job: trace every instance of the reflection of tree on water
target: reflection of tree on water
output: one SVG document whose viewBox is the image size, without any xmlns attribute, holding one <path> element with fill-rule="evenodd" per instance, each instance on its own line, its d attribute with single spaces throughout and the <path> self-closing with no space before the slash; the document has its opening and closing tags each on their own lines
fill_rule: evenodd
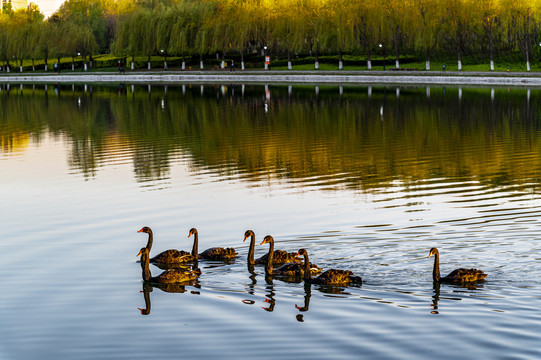
<svg viewBox="0 0 541 360">
<path fill-rule="evenodd" d="M 170 166 L 180 151 L 192 155 L 194 168 L 211 168 L 218 172 L 232 172 L 246 174 L 246 181 L 256 181 L 271 168 L 277 177 L 322 179 L 328 175 L 331 188 L 336 186 L 335 174 L 349 174 L 340 185 L 357 189 L 367 189 L 384 186 L 401 176 L 416 180 L 437 176 L 469 176 L 484 179 L 497 185 L 503 181 L 526 178 L 532 167 L 541 162 L 541 138 L 536 117 L 540 105 L 529 101 L 526 90 L 514 89 L 510 94 L 504 89 L 464 89 L 448 88 L 446 94 L 434 87 L 427 98 L 424 88 L 400 88 L 400 101 L 385 101 L 396 96 L 382 88 L 372 88 L 370 95 L 365 86 L 346 87 L 341 93 L 338 87 L 319 87 L 320 97 L 313 97 L 314 86 L 296 86 L 289 95 L 287 86 L 272 86 L 269 115 L 265 116 L 260 103 L 265 100 L 263 87 L 249 86 L 241 101 L 232 102 L 233 94 L 222 95 L 222 87 L 207 90 L 202 97 L 197 87 L 191 87 L 183 94 L 181 88 L 154 86 L 149 94 L 147 87 L 132 87 L 132 96 L 118 96 L 116 86 L 94 88 L 92 95 L 80 86 L 53 96 L 37 85 L 33 97 L 21 96 L 21 92 L 0 92 L 0 100 L 4 115 L 0 128 L 3 132 L 26 131 L 36 138 L 47 132 L 68 136 L 72 145 L 71 166 L 89 177 L 96 176 L 102 162 L 114 158 L 117 153 L 122 157 L 130 150 L 137 180 L 142 182 L 170 178 Z M 482 108 L 491 109 L 487 119 L 480 119 L 477 115 Z M 238 134 L 250 134 L 249 141 L 238 142 Z M 385 103 L 385 121 L 380 121 L 379 109 Z M 518 151 L 529 156 L 518 159 L 508 154 Z M 474 153 L 456 149 L 478 149 Z"/>
</svg>

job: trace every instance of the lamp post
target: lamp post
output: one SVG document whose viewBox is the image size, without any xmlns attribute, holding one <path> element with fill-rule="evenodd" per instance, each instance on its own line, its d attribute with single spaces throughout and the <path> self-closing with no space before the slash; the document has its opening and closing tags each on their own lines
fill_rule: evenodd
<svg viewBox="0 0 541 360">
<path fill-rule="evenodd" d="M 264 46 L 264 63 L 265 61 L 264 69 L 267 70 L 268 70 L 269 65 L 268 67 L 270 61 L 268 60 L 267 53 L 267 46 Z"/>
<path fill-rule="evenodd" d="M 385 68 L 385 63 L 386 53 L 385 49 L 386 50 L 383 45 L 382 43 L 379 43 L 380 50 L 382 47 L 384 51 L 383 64 L 383 71 L 387 70 Z"/>
<path fill-rule="evenodd" d="M 165 51 L 162 49 L 159 51 L 163 54 L 164 58 L 164 70 L 167 70 L 168 69 L 167 66 L 166 58 L 167 54 L 166 56 L 166 51 Z"/>
</svg>

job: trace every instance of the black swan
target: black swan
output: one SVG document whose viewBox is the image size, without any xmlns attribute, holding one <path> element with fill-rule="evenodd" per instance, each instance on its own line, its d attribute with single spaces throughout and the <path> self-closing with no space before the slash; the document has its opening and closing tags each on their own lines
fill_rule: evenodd
<svg viewBox="0 0 541 360">
<path fill-rule="evenodd" d="M 487 275 L 480 270 L 472 268 L 470 269 L 460 268 L 453 271 L 444 277 L 440 277 L 439 262 L 439 253 L 437 248 L 432 248 L 429 253 L 428 257 L 434 255 L 433 280 L 434 282 L 457 283 L 468 283 L 480 281 L 484 281 L 484 280 Z"/>
<path fill-rule="evenodd" d="M 305 268 L 302 264 L 296 263 L 288 263 L 281 265 L 278 269 L 273 269 L 274 245 L 274 241 L 273 236 L 267 235 L 264 239 L 261 245 L 268 243 L 269 245 L 269 251 L 267 255 L 267 262 L 265 267 L 265 271 L 267 275 L 290 277 L 296 277 L 301 278 L 304 274 Z M 313 264 L 309 264 L 308 270 L 311 275 L 315 275 L 321 272 L 321 268 L 320 268 Z"/>
<path fill-rule="evenodd" d="M 196 279 L 202 272 L 198 269 L 188 271 L 177 269 L 169 269 L 163 272 L 159 276 L 152 277 L 149 267 L 149 251 L 146 247 L 141 249 L 137 256 L 141 256 L 142 270 L 142 277 L 145 282 L 162 284 L 183 283 L 190 282 Z"/>
<path fill-rule="evenodd" d="M 183 263 L 193 262 L 197 260 L 197 256 L 194 256 L 194 252 L 192 249 L 192 255 L 188 252 L 181 250 L 169 249 L 153 257 L 148 260 L 152 263 L 166 265 L 185 264 Z M 153 234 L 150 228 L 145 226 L 137 232 L 139 233 L 143 232 L 148 234 L 148 241 L 146 247 L 150 252 L 153 242 Z"/>
<path fill-rule="evenodd" d="M 273 265 L 279 265 L 287 263 L 302 263 L 302 260 L 296 256 L 296 252 L 288 253 L 282 250 L 274 250 L 273 255 L 273 259 L 272 261 Z M 251 239 L 250 244 L 247 261 L 248 261 L 248 264 L 267 264 L 268 253 L 259 258 L 254 261 L 255 233 L 251 230 L 246 230 L 245 235 L 244 242 L 249 236 Z"/>
<path fill-rule="evenodd" d="M 223 260 L 227 261 L 232 260 L 237 257 L 237 253 L 234 248 L 230 248 L 212 247 L 195 256 L 202 259 L 215 260 Z M 196 228 L 190 229 L 188 237 L 194 234 L 194 243 L 193 247 L 192 254 L 197 254 L 198 244 L 198 232 Z"/>
<path fill-rule="evenodd" d="M 324 272 L 316 278 L 312 278 L 309 270 L 310 268 L 310 264 L 307 252 L 305 249 L 300 249 L 297 255 L 304 256 L 304 265 L 305 269 L 304 274 L 304 281 L 317 284 L 328 285 L 348 285 L 351 283 L 358 284 L 362 284 L 362 278 L 359 276 L 355 276 L 352 271 L 335 269 L 330 269 Z"/>
</svg>

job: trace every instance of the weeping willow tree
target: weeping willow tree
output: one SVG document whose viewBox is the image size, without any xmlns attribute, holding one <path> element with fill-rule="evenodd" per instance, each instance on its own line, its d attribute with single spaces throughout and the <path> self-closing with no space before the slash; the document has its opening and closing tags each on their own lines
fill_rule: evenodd
<svg viewBox="0 0 541 360">
<path fill-rule="evenodd" d="M 170 7 L 162 10 L 154 11 L 155 16 L 156 38 L 156 48 L 155 50 L 160 52 L 160 54 L 164 56 L 164 62 L 163 66 L 164 70 L 168 70 L 167 61 L 167 54 L 171 49 L 171 45 L 173 40 L 172 35 L 172 31 L 178 19 L 178 15 L 174 7 Z"/>
<path fill-rule="evenodd" d="M 366 0 L 353 0 L 353 25 L 354 35 L 358 42 L 358 48 L 365 51 L 367 59 L 367 69 L 372 70 L 372 64 L 371 59 L 372 51 L 381 41 L 380 35 L 382 26 L 382 19 L 383 13 L 380 5 L 374 1 Z"/>
<path fill-rule="evenodd" d="M 203 59 L 204 55 L 211 53 L 215 50 L 212 34 L 213 35 L 212 23 L 207 20 L 214 18 L 217 10 L 214 2 L 198 2 L 194 8 L 192 22 L 194 33 L 194 47 L 195 53 L 199 54 L 200 58 L 200 69 L 203 70 L 204 66 Z"/>
<path fill-rule="evenodd" d="M 9 69 L 8 43 L 9 35 L 8 37 L 9 21 L 9 16 L 4 13 L 0 13 L 0 57 L 6 64 L 6 71 L 9 71 Z"/>
<path fill-rule="evenodd" d="M 533 51 L 533 47 L 537 45 L 537 36 L 540 27 L 539 20 L 541 5 L 541 0 L 526 2 L 516 0 L 503 0 L 501 4 L 502 8 L 501 14 L 503 23 L 511 37 L 511 41 L 516 44 L 525 61 L 527 71 L 531 71 L 530 62 L 530 58 Z"/>
<path fill-rule="evenodd" d="M 87 58 L 92 67 L 93 56 L 111 51 L 116 55 L 131 56 L 133 70 L 136 56 L 147 56 L 150 69 L 152 56 L 162 55 L 167 69 L 167 56 L 176 55 L 183 57 L 183 70 L 186 65 L 186 57 L 199 56 L 201 69 L 205 56 L 220 52 L 223 66 L 227 53 L 240 54 L 243 69 L 245 54 L 249 51 L 282 56 L 287 54 L 288 68 L 292 68 L 292 53 L 307 52 L 315 57 L 315 68 L 319 67 L 319 54 L 338 54 L 338 69 L 343 67 L 342 53 L 366 53 L 367 67 L 371 70 L 371 55 L 382 44 L 382 53 L 394 53 L 397 68 L 402 54 L 424 56 L 428 70 L 431 58 L 441 56 L 447 57 L 456 55 L 460 71 L 464 56 L 476 62 L 489 60 L 491 69 L 495 68 L 495 59 L 520 54 L 524 57 L 528 71 L 534 54 L 539 52 L 541 0 L 453 0 L 413 0 L 403 1 L 381 0 L 273 0 L 137 0 L 68 0 L 46 21 L 35 5 L 22 11 L 11 11 L 8 5 L 0 15 L 0 58 L 6 62 L 42 59 L 69 57 L 73 59 L 80 54 L 86 68 Z"/>
<path fill-rule="evenodd" d="M 302 5 L 302 0 L 289 1 L 289 0 L 281 0 L 280 7 L 285 10 L 282 12 L 272 20 L 273 26 L 271 35 L 274 41 L 274 47 L 280 48 L 287 52 L 288 69 L 292 69 L 291 57 L 293 53 L 299 52 L 303 48 L 306 31 L 302 18 L 298 16 L 299 9 Z"/>
<path fill-rule="evenodd" d="M 413 27 L 414 35 L 414 45 L 415 49 L 425 54 L 425 69 L 430 71 L 430 64 L 432 52 L 437 49 L 438 43 L 438 37 L 440 29 L 441 29 L 437 11 L 437 4 L 431 0 L 415 0 L 413 7 L 414 6 L 415 15 L 418 16 L 419 21 L 415 23 Z"/>
<path fill-rule="evenodd" d="M 186 70 L 186 56 L 192 56 L 194 47 L 193 41 L 195 37 L 196 26 L 192 21 L 192 14 L 195 13 L 195 3 L 187 1 L 174 4 L 174 11 L 177 15 L 176 20 L 171 29 L 170 48 L 173 53 L 182 57 L 182 62 L 181 69 Z"/>
<path fill-rule="evenodd" d="M 229 39 L 231 48 L 240 54 L 241 60 L 241 69 L 245 70 L 244 54 L 249 45 L 250 40 L 254 38 L 255 28 L 253 19 L 255 18 L 255 1 L 246 1 L 244 2 L 230 3 L 229 14 L 231 27 L 229 32 L 230 36 Z"/>
<path fill-rule="evenodd" d="M 354 27 L 355 21 L 355 4 L 351 2 L 347 2 L 343 3 L 338 0 L 330 0 L 327 4 L 325 8 L 329 21 L 330 28 L 328 32 L 329 36 L 327 37 L 328 41 L 326 48 L 333 52 L 338 52 L 339 60 L 339 70 L 343 70 L 343 51 L 355 49 L 354 48 L 356 44 Z"/>
</svg>

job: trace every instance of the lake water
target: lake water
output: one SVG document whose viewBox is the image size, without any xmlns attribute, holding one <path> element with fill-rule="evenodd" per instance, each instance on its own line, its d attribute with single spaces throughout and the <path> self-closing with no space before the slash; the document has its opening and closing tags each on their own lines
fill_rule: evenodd
<svg viewBox="0 0 541 360">
<path fill-rule="evenodd" d="M 4 85 L 0 89 L 0 180 L 2 236 L 1 240 L 0 359 L 278 359 L 541 359 L 541 90 L 513 88 L 392 87 L 288 85 L 180 85 L 176 86 Z M 196 284 L 169 292 L 143 285 L 137 253 L 147 242 L 146 234 L 136 233 L 143 225 L 153 228 L 155 239 L 152 254 L 171 248 L 191 250 L 190 227 L 199 229 L 200 250 L 214 246 L 235 247 L 240 255 L 234 263 L 199 261 L 202 274 Z M 329 287 L 265 278 L 263 266 L 251 273 L 247 270 L 244 231 L 254 229 L 258 245 L 266 234 L 274 235 L 277 248 L 292 251 L 305 248 L 319 267 L 348 269 L 364 278 L 362 287 Z M 433 258 L 427 258 L 430 247 L 440 249 L 442 274 L 459 267 L 478 267 L 488 273 L 487 281 L 476 286 L 432 285 Z M 267 253 L 268 245 L 256 246 L 256 257 Z M 154 276 L 162 270 L 150 265 Z"/>
</svg>

